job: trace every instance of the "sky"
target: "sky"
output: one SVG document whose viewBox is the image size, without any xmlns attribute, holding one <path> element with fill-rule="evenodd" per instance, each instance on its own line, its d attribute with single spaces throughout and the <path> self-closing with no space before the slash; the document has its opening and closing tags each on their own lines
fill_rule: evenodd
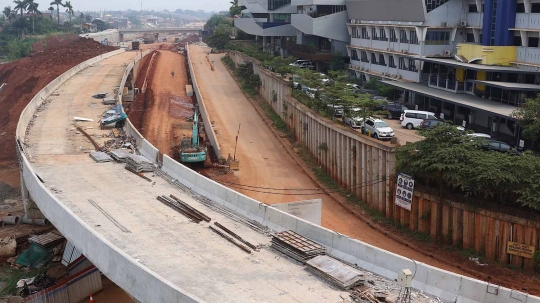
<svg viewBox="0 0 540 303">
<path fill-rule="evenodd" d="M 228 10 L 230 6 L 229 0 L 198 0 L 194 1 L 190 0 L 116 0 L 94 0 L 90 1 L 72 0 L 71 1 L 74 11 L 98 11 L 102 9 L 105 11 L 110 10 L 125 10 L 129 9 L 136 10 L 141 10 L 141 1 L 143 10 L 161 10 L 166 9 L 170 11 L 174 11 L 177 9 L 204 10 L 208 12 L 215 11 Z M 52 1 L 53 0 L 35 0 L 35 2 L 39 3 L 39 9 L 42 11 L 46 11 Z M 7 6 L 11 6 L 13 8 L 15 5 L 11 0 L 0 0 L 0 10 Z"/>
</svg>

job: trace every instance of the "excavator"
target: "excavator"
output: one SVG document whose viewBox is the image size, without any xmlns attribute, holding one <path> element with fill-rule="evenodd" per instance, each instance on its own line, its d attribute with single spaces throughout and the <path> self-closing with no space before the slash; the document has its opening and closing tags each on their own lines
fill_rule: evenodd
<svg viewBox="0 0 540 303">
<path fill-rule="evenodd" d="M 192 136 L 191 138 L 187 137 L 182 139 L 181 143 L 180 152 L 180 159 L 182 163 L 206 162 L 207 158 L 207 149 L 205 145 L 200 144 L 199 128 L 198 121 L 198 112 L 196 109 L 193 117 Z"/>
</svg>

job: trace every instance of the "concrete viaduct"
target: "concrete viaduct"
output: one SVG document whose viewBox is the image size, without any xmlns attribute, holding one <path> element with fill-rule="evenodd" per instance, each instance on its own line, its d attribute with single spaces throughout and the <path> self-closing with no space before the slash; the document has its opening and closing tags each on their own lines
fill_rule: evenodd
<svg viewBox="0 0 540 303">
<path fill-rule="evenodd" d="M 32 99 L 21 115 L 16 132 L 17 148 L 21 163 L 22 192 L 27 216 L 45 217 L 104 274 L 140 302 L 342 302 L 344 293 L 310 274 L 302 265 L 285 258 L 278 258 L 275 252 L 267 247 L 249 255 L 212 232 L 207 222 L 195 223 L 156 200 L 156 196 L 172 194 L 253 243 L 268 245 L 270 240 L 267 235 L 242 223 L 244 219 L 276 231 L 292 230 L 325 246 L 328 254 L 393 281 L 402 269 L 414 269 L 413 288 L 451 302 L 540 303 L 540 298 L 449 272 L 397 255 L 308 222 L 252 199 L 217 183 L 159 153 L 128 121 L 123 130 L 136 141 L 138 153 L 155 163 L 157 172 L 146 174 L 151 182 L 125 170 L 123 163 L 96 163 L 87 154 L 95 148 L 75 127 L 79 126 L 98 141 L 107 139 L 111 129 L 100 129 L 96 122 L 75 122 L 73 116 L 91 118 L 97 121 L 108 108 L 90 97 L 97 91 L 113 92 L 116 86 L 124 87 L 141 57 L 149 53 L 128 52 L 118 50 L 81 63 L 51 82 Z"/>
<path fill-rule="evenodd" d="M 186 33 L 184 34 L 193 33 L 197 34 L 201 36 L 203 29 L 201 28 L 153 28 L 149 29 L 112 29 L 100 32 L 94 33 L 82 34 L 79 36 L 93 39 L 96 41 L 100 42 L 105 40 L 106 38 L 108 42 L 114 43 L 123 42 L 125 36 L 130 35 L 134 37 L 138 34 L 151 33 L 155 34 L 172 33 L 176 34 L 181 33 Z"/>
</svg>

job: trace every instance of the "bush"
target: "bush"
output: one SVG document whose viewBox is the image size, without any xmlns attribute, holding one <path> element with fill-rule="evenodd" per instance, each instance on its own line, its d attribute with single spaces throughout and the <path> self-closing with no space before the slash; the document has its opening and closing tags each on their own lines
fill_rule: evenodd
<svg viewBox="0 0 540 303">
<path fill-rule="evenodd" d="M 530 208 L 536 210 L 540 210 L 540 186 L 538 182 L 540 178 L 540 159 L 529 152 L 518 155 L 510 153 L 488 152 L 482 150 L 478 147 L 485 143 L 484 139 L 469 136 L 466 132 L 459 131 L 454 125 L 441 125 L 422 132 L 426 139 L 413 143 L 409 143 L 397 149 L 397 170 L 414 176 L 416 180 L 422 184 L 430 186 L 434 185 L 438 186 L 440 193 L 448 192 L 455 193 L 464 197 L 475 197 L 487 201 Z"/>
</svg>

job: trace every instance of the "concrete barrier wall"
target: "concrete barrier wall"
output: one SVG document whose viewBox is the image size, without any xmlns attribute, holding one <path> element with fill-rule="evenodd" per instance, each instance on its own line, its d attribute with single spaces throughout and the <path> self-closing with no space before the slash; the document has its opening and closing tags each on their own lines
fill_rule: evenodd
<svg viewBox="0 0 540 303">
<path fill-rule="evenodd" d="M 391 186 L 395 171 L 395 146 L 366 136 L 323 117 L 292 97 L 291 84 L 280 76 L 260 66 L 259 61 L 235 51 L 230 51 L 229 55 L 236 65 L 252 61 L 254 73 L 259 75 L 261 82 L 259 93 L 287 125 L 297 140 L 307 147 L 313 157 L 317 160 L 319 165 L 342 187 L 354 194 L 364 202 L 390 219 L 397 207 L 390 198 Z"/>
<path fill-rule="evenodd" d="M 207 111 L 205 105 L 204 101 L 198 87 L 197 82 L 190 58 L 189 51 L 189 43 L 186 46 L 186 53 L 192 84 L 198 103 L 200 112 L 202 116 L 206 134 L 208 138 L 214 149 L 214 151 L 218 159 L 222 158 L 221 149 L 217 140 L 216 135 L 209 116 Z"/>
<path fill-rule="evenodd" d="M 132 296 L 141 302 L 184 302 L 188 303 L 195 302 L 204 302 L 183 290 L 147 268 L 119 249 L 106 239 L 96 232 L 53 195 L 38 179 L 25 153 L 18 147 L 19 157 L 21 164 L 24 186 L 41 211 L 69 241 L 75 245 L 79 250 L 109 278 Z M 90 65 L 107 58 L 123 52 L 123 50 L 118 50 L 86 61 L 71 69 L 54 80 L 35 96 L 21 114 L 16 133 L 19 140 L 24 141 L 27 128 L 37 109 L 56 88 L 78 72 Z"/>
<path fill-rule="evenodd" d="M 421 263 L 381 249 L 298 218 L 225 187 L 218 183 L 205 177 L 164 155 L 162 170 L 196 192 L 228 207 L 248 217 L 277 231 L 291 230 L 320 243 L 326 247 L 329 254 L 337 257 L 365 269 L 392 280 L 396 279 L 398 271 L 409 268 L 414 274 L 413 287 L 430 295 L 454 302 L 486 302 L 497 303 L 540 302 L 540 298 L 532 296 L 478 280 L 469 278 Z"/>
</svg>

